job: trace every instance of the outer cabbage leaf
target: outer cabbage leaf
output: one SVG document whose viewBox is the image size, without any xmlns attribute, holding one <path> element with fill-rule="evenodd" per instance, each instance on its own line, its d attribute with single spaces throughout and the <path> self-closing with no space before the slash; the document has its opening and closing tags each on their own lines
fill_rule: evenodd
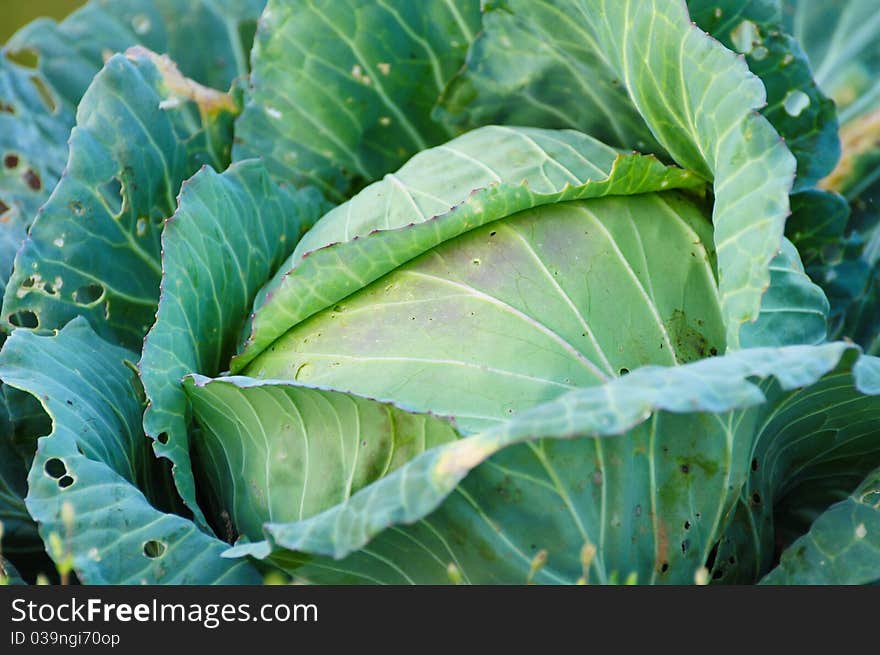
<svg viewBox="0 0 880 655">
<path fill-rule="evenodd" d="M 764 442 L 781 448 L 800 439 L 820 441 L 823 434 L 810 424 L 766 425 L 777 408 L 778 392 L 786 402 L 799 402 L 802 409 L 824 407 L 824 398 L 811 385 L 824 384 L 828 376 L 848 377 L 850 398 L 880 411 L 880 400 L 862 395 L 880 393 L 880 386 L 866 364 L 853 365 L 858 355 L 850 345 L 838 344 L 748 350 L 675 367 L 645 367 L 600 386 L 572 391 L 485 431 L 427 451 L 331 509 L 288 523 L 266 523 L 266 541 L 240 544 L 227 555 L 265 558 L 313 582 L 445 582 L 450 565 L 467 582 L 570 582 L 583 577 L 602 582 L 635 573 L 639 582 L 689 583 L 707 561 L 730 521 L 749 473 L 754 449 Z M 292 395 L 307 393 L 302 383 L 271 381 L 254 382 L 234 379 L 188 385 L 187 391 L 198 397 L 196 416 L 201 421 L 201 406 L 226 414 L 268 392 Z M 279 407 L 276 412 L 237 413 L 238 423 L 213 421 L 209 429 L 234 458 L 241 448 L 257 455 L 265 445 L 242 435 L 279 434 L 270 427 L 295 420 L 292 410 Z M 266 479 L 256 475 L 238 487 L 241 493 L 259 498 Z M 876 449 L 869 454 L 876 464 L 880 457 Z M 858 455 L 866 463 L 869 455 L 863 450 Z"/>
<path fill-rule="evenodd" d="M 877 299 L 880 286 L 880 83 L 875 72 L 880 68 L 880 40 L 877 36 L 879 21 L 875 5 L 864 0 L 845 0 L 831 5 L 801 1 L 785 0 L 786 17 L 793 33 L 809 55 L 816 73 L 817 82 L 836 102 L 840 111 L 842 156 L 838 166 L 821 184 L 824 189 L 842 194 L 849 204 L 852 214 L 845 229 L 845 239 L 840 239 L 819 264 L 815 276 L 829 291 L 838 319 L 834 335 L 851 338 L 873 353 L 880 352 L 880 303 Z M 814 215 L 818 223 L 822 222 L 823 208 L 818 206 Z"/>
<path fill-rule="evenodd" d="M 7 559 L 0 558 L 0 585 L 24 585 L 26 583 L 17 570 Z"/>
<path fill-rule="evenodd" d="M 4 291 L 12 267 L 15 254 L 26 234 L 27 229 L 38 209 L 59 177 L 66 157 L 66 142 L 70 127 L 67 122 L 55 121 L 40 94 L 39 87 L 32 84 L 28 75 L 17 70 L 13 64 L 0 56 L 0 152 L 3 156 L 0 171 L 0 287 Z"/>
<path fill-rule="evenodd" d="M 482 28 L 469 51 L 466 66 L 449 85 L 436 112 L 437 118 L 461 130 L 485 125 L 502 124 L 561 129 L 578 129 L 619 148 L 636 148 L 642 152 L 662 153 L 662 148 L 630 98 L 618 72 L 610 66 L 606 55 L 589 29 L 585 29 L 580 14 L 589 10 L 582 6 L 562 0 L 527 2 L 504 0 L 500 2 L 483 3 Z"/>
<path fill-rule="evenodd" d="M 25 502 L 28 471 L 35 455 L 38 437 L 51 433 L 51 422 L 37 399 L 28 393 L 4 384 L 0 388 L 0 406 L 2 410 L 2 432 L 0 436 L 0 528 L 0 565 L 5 563 L 12 571 L 9 584 L 25 584 L 25 580 L 33 583 L 41 574 L 51 580 L 58 581 L 57 570 L 47 554 L 36 523 L 29 513 Z"/>
<path fill-rule="evenodd" d="M 779 565 L 762 579 L 762 584 L 872 584 L 880 581 L 880 541 L 877 536 L 880 529 L 880 469 L 875 469 L 849 497 L 831 507 L 815 520 L 808 533 L 793 543 L 782 555 Z"/>
<path fill-rule="evenodd" d="M 806 0 L 783 0 L 784 12 L 788 30 L 802 46 L 810 58 L 817 82 L 838 104 L 842 124 L 846 124 L 880 102 L 880 83 L 875 74 L 880 62 L 880 45 L 876 36 L 880 21 L 872 4 L 865 0 L 841 0 L 832 4 L 810 2 Z"/>
<path fill-rule="evenodd" d="M 160 232 L 166 218 L 173 213 L 179 185 L 206 162 L 224 168 L 230 140 L 231 117 L 236 108 L 230 96 L 202 87 L 182 76 L 171 61 L 140 48 L 110 59 L 79 104 L 77 125 L 71 134 L 69 163 L 64 175 L 38 217 L 16 259 L 15 268 L 4 298 L 3 318 L 7 325 L 50 331 L 59 328 L 77 315 L 86 317 L 99 334 L 115 342 L 138 349 L 155 316 L 160 274 Z"/>
<path fill-rule="evenodd" d="M 564 2 L 520 2 L 508 0 L 484 4 L 483 28 L 470 51 L 466 70 L 454 80 L 444 98 L 439 115 L 461 127 L 499 123 L 549 128 L 570 128 L 585 131 L 611 144 L 660 154 L 662 149 L 631 100 L 618 72 L 610 66 L 605 54 L 577 14 L 586 11 L 585 6 Z M 814 82 L 805 56 L 795 41 L 781 30 L 782 17 L 778 0 L 689 0 L 688 9 L 698 26 L 732 50 L 745 54 L 751 71 L 760 77 L 767 90 L 767 106 L 760 109 L 784 138 L 798 160 L 798 185 L 811 185 L 834 168 L 839 152 L 836 115 L 833 103 L 823 96 Z"/>
<path fill-rule="evenodd" d="M 818 282 L 827 295 L 829 302 L 829 334 L 834 338 L 847 337 L 860 344 L 871 354 L 878 354 L 875 300 L 877 277 L 875 246 L 869 246 L 857 229 L 849 228 L 851 209 L 845 197 L 835 192 L 818 189 L 810 189 L 792 195 L 792 215 L 787 223 L 787 231 L 803 256 L 806 270 L 810 277 Z"/>
<path fill-rule="evenodd" d="M 743 326 L 740 343 L 745 347 L 800 345 L 814 345 L 824 342 L 827 336 L 830 306 L 829 301 L 822 289 L 812 282 L 805 271 L 796 248 L 789 240 L 783 239 L 781 252 L 770 264 L 771 283 L 762 300 L 762 305 L 758 320 Z"/>
<path fill-rule="evenodd" d="M 14 442 L 15 437 L 13 423 L 9 416 L 5 394 L 0 394 L 0 461 L 0 522 L 2 529 L 0 536 L 0 552 L 7 558 L 13 557 L 21 552 L 30 552 L 43 548 L 36 531 L 36 527 L 26 509 L 24 499 L 27 489 L 26 479 L 29 462 L 21 455 Z"/>
<path fill-rule="evenodd" d="M 797 41 L 784 30 L 780 0 L 687 0 L 692 19 L 705 31 L 719 40 L 728 48 L 744 55 L 751 71 L 760 77 L 767 91 L 767 105 L 760 110 L 785 140 L 798 162 L 796 188 L 801 189 L 812 187 L 836 166 L 840 153 L 837 116 L 834 104 L 816 84 L 806 55 Z"/>
<path fill-rule="evenodd" d="M 47 87 L 57 95 L 56 102 L 72 111 L 110 55 L 137 45 L 167 55 L 176 61 L 187 76 L 209 87 L 227 89 L 235 78 L 248 74 L 248 54 L 256 22 L 265 4 L 265 0 L 92 0 L 59 23 L 43 18 L 34 21 L 17 32 L 4 47 L 15 59 L 24 54 L 26 63 L 33 63 Z"/>
<path fill-rule="evenodd" d="M 0 354 L 0 376 L 6 384 L 36 396 L 53 422 L 53 433 L 41 438 L 28 477 L 27 511 L 39 522 L 41 535 L 56 563 L 63 564 L 69 557 L 80 581 L 91 584 L 163 584 L 256 583 L 262 579 L 250 565 L 232 565 L 218 556 L 227 545 L 199 531 L 190 520 L 159 510 L 169 489 L 161 487 L 162 475 L 140 427 L 144 396 L 134 368 L 135 354 L 102 341 L 83 318 L 77 318 L 51 338 L 20 330 L 15 331 Z"/>
<path fill-rule="evenodd" d="M 293 193 L 272 183 L 262 164 L 253 160 L 234 164 L 221 175 L 206 167 L 183 185 L 175 214 L 166 222 L 162 237 L 162 286 L 156 322 L 146 338 L 139 367 L 149 403 L 144 419 L 144 429 L 154 440 L 155 453 L 171 460 L 178 491 L 200 524 L 205 520 L 196 501 L 188 435 L 190 419 L 188 404 L 180 383 L 184 375 L 194 372 L 216 375 L 226 367 L 256 292 L 292 250 L 301 235 L 325 209 L 325 202 L 313 188 Z"/>
<path fill-rule="evenodd" d="M 189 375 L 185 384 L 203 429 L 195 445 L 214 499 L 218 501 L 217 515 L 225 514 L 243 535 L 260 535 L 264 520 L 279 522 L 302 520 L 349 499 L 353 493 L 392 472 L 424 451 L 459 437 L 449 421 L 429 414 L 410 413 L 396 406 L 336 390 L 273 383 L 241 377 L 214 379 Z M 228 438 L 237 433 L 238 441 Z"/>
<path fill-rule="evenodd" d="M 447 82 L 463 63 L 467 49 L 479 27 L 479 2 L 475 0 L 445 0 L 438 2 L 413 2 L 409 0 L 270 0 L 262 17 L 253 52 L 253 74 L 249 101 L 237 125 L 235 158 L 264 156 L 272 173 L 286 180 L 317 185 L 331 199 L 342 200 L 349 190 L 395 169 L 414 153 L 447 140 L 452 133 L 431 119 L 431 110 Z"/>
<path fill-rule="evenodd" d="M 184 74 L 211 87 L 226 89 L 236 77 L 247 73 L 247 56 L 256 20 L 266 0 L 93 0 L 60 23 L 41 18 L 18 31 L 3 48 L 0 58 L 0 157 L 0 213 L 3 217 L 0 244 L 0 286 L 4 287 L 17 249 L 28 227 L 62 174 L 68 155 L 67 138 L 75 120 L 75 109 L 85 91 L 110 54 L 141 44 L 159 53 L 167 53 L 180 64 Z"/>
<path fill-rule="evenodd" d="M 742 488 L 733 520 L 720 542 L 714 562 L 713 577 L 723 582 L 754 582 L 767 572 L 777 558 L 779 548 L 785 546 L 798 522 L 805 522 L 808 528 L 811 515 L 819 514 L 835 501 L 834 496 L 842 490 L 844 498 L 850 494 L 864 476 L 876 467 L 880 443 L 877 427 L 880 423 L 880 406 L 875 395 L 859 396 L 853 393 L 851 375 L 844 370 L 827 376 L 804 392 L 787 392 L 771 387 L 766 390 L 772 409 L 761 418 L 761 432 L 752 449 L 749 478 Z M 880 359 L 865 357 L 857 363 L 856 372 L 862 388 L 875 394 L 880 390 Z M 782 523 L 782 530 L 775 530 L 777 523 Z"/>
<path fill-rule="evenodd" d="M 0 388 L 0 521 L 3 530 L 0 539 L 0 553 L 31 582 L 41 573 L 51 575 L 54 569 L 45 552 L 45 547 L 38 533 L 37 525 L 29 514 L 24 501 L 27 491 L 27 474 L 36 449 L 37 438 L 51 432 L 51 424 L 38 401 L 31 395 L 3 384 Z"/>
</svg>

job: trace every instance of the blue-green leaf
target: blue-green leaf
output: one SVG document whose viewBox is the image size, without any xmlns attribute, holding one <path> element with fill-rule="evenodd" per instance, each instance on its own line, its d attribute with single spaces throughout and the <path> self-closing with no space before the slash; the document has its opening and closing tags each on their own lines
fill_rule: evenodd
<svg viewBox="0 0 880 655">
<path fill-rule="evenodd" d="M 201 532 L 194 523 L 178 515 L 160 511 L 155 505 L 164 503 L 163 477 L 141 428 L 144 395 L 134 367 L 135 354 L 104 342 L 80 317 L 49 338 L 17 329 L 0 352 L 0 376 L 4 383 L 36 396 L 53 422 L 53 433 L 40 438 L 28 478 L 27 509 L 38 522 L 47 550 L 61 570 L 71 565 L 81 582 L 93 584 L 164 584 L 257 583 L 261 579 L 251 566 L 232 565 L 219 557 L 226 544 Z"/>
<path fill-rule="evenodd" d="M 779 250 L 795 172 L 795 160 L 767 120 L 755 113 L 766 104 L 766 89 L 741 60 L 693 24 L 684 3 L 628 0 L 506 0 L 488 5 L 481 38 L 488 42 L 480 59 L 469 58 L 469 69 L 458 83 L 468 87 L 463 98 L 451 91 L 455 106 L 446 108 L 455 113 L 480 103 L 481 92 L 497 93 L 479 77 L 468 82 L 469 72 L 482 61 L 508 56 L 524 30 L 533 35 L 536 46 L 528 52 L 529 59 L 556 69 L 571 69 L 574 58 L 596 72 L 576 71 L 574 76 L 596 82 L 598 101 L 606 108 L 600 112 L 588 111 L 594 103 L 580 98 L 588 93 L 568 90 L 570 98 L 589 113 L 589 123 L 577 127 L 590 133 L 598 123 L 611 124 L 606 115 L 628 118 L 618 107 L 627 95 L 653 138 L 679 164 L 713 182 L 715 193 L 713 212 L 721 301 L 728 328 L 728 348 L 738 348 L 740 325 L 757 319 L 762 294 L 769 284 L 769 264 Z M 644 129 L 618 145 L 640 149 L 651 146 Z M 507 92 L 519 90 L 541 76 L 527 75 L 525 80 L 515 80 L 520 67 L 505 67 L 514 77 Z M 570 43 L 591 53 L 589 58 L 565 51 Z M 510 103 L 526 102 L 514 93 Z M 553 35 L 559 32 L 565 40 L 558 44 Z M 582 81 L 567 86 L 578 89 Z M 479 39 L 473 52 L 480 53 Z M 613 106 L 606 98 L 618 98 Z"/>
<path fill-rule="evenodd" d="M 782 553 L 779 565 L 761 580 L 762 584 L 781 585 L 804 584 L 876 584 L 880 579 L 880 469 L 876 469 L 845 499 L 835 504 L 817 518 L 806 534 L 797 540 Z"/>
<path fill-rule="evenodd" d="M 27 229 L 61 176 L 68 156 L 67 139 L 75 121 L 75 110 L 87 88 L 111 54 L 139 44 L 172 57 L 187 76 L 209 86 L 226 90 L 235 78 L 247 74 L 247 57 L 255 24 L 266 0 L 93 0 L 60 23 L 40 18 L 18 31 L 2 49 L 0 60 L 0 203 L 0 292 L 5 287 L 15 253 Z"/>
<path fill-rule="evenodd" d="M 253 52 L 252 88 L 247 105 L 237 124 L 235 158 L 264 156 L 272 174 L 299 184 L 315 184 L 330 198 L 341 201 L 351 189 L 394 170 L 416 152 L 449 139 L 450 132 L 431 119 L 431 111 L 449 79 L 463 65 L 466 51 L 479 27 L 479 3 L 475 0 L 446 0 L 439 2 L 348 0 L 270 0 L 263 16 Z"/>
<path fill-rule="evenodd" d="M 640 582 L 690 583 L 725 532 L 749 474 L 753 450 L 760 441 L 780 447 L 814 433 L 796 422 L 768 427 L 763 422 L 776 411 L 778 398 L 805 407 L 823 407 L 821 385 L 834 376 L 848 376 L 850 398 L 880 411 L 880 386 L 865 365 L 852 366 L 857 355 L 847 344 L 746 350 L 677 367 L 644 367 L 601 386 L 573 391 L 479 434 L 436 447 L 352 495 L 348 501 L 303 520 L 265 525 L 266 540 L 237 546 L 228 555 L 263 557 L 312 581 L 445 582 L 450 564 L 469 582 L 524 582 L 538 553 L 544 566 L 534 575 L 535 582 L 574 582 L 583 576 L 602 582 L 635 572 Z M 262 422 L 285 420 L 274 413 L 238 417 L 245 429 L 230 430 L 223 442 L 249 449 L 249 435 L 260 435 Z M 241 403 L 266 385 L 296 395 L 298 384 L 267 381 L 258 383 L 229 379 L 221 384 L 226 393 L 238 385 Z M 220 402 L 210 383 L 189 391 L 209 395 L 212 402 Z M 211 430 L 225 431 L 223 422 L 213 422 Z M 595 549 L 585 563 L 583 547 Z"/>
<path fill-rule="evenodd" d="M 805 272 L 797 250 L 788 239 L 783 239 L 782 250 L 770 264 L 771 283 L 762 300 L 761 310 L 757 321 L 743 326 L 741 336 L 741 344 L 746 347 L 797 345 L 815 345 L 825 341 L 828 333 L 829 302 L 822 289 L 812 282 Z"/>
<path fill-rule="evenodd" d="M 75 316 L 85 316 L 98 333 L 111 341 L 138 349 L 155 316 L 160 275 L 160 235 L 165 219 L 173 213 L 180 184 L 206 162 L 222 169 L 227 159 L 232 114 L 236 108 L 230 96 L 200 86 L 182 76 L 170 60 L 141 49 L 113 57 L 96 77 L 79 106 L 77 123 L 70 140 L 70 158 L 64 175 L 40 213 L 18 255 L 3 304 L 3 322 L 8 326 L 34 328 L 44 332 L 59 328 Z"/>
<path fill-rule="evenodd" d="M 804 0 L 785 0 L 785 14 L 792 31 L 811 59 L 818 84 L 836 101 L 840 113 L 842 156 L 836 168 L 820 185 L 824 189 L 842 194 L 850 205 L 851 213 L 842 238 L 828 249 L 816 268 L 816 278 L 828 291 L 834 308 L 836 337 L 851 338 L 872 353 L 880 352 L 880 215 L 880 80 L 876 73 L 880 66 L 880 18 L 873 3 L 867 0 L 842 0 L 833 4 L 808 2 Z M 818 224 L 823 222 L 822 205 L 806 211 Z"/>
<path fill-rule="evenodd" d="M 206 167 L 183 185 L 175 214 L 166 223 L 162 238 L 162 291 L 155 325 L 147 336 L 139 366 L 149 403 L 144 420 L 144 429 L 154 440 L 155 453 L 171 460 L 178 490 L 199 523 L 205 522 L 196 500 L 188 434 L 190 411 L 180 380 L 193 371 L 214 376 L 227 367 L 257 290 L 293 249 L 300 237 L 325 209 L 325 201 L 314 189 L 292 192 L 273 184 L 261 163 L 252 160 L 234 164 L 221 175 Z"/>
<path fill-rule="evenodd" d="M 796 189 L 811 188 L 836 166 L 840 153 L 837 115 L 834 104 L 822 91 L 814 80 L 808 59 L 800 45 L 783 27 L 784 22 L 779 0 L 687 0 L 693 20 L 705 31 L 721 41 L 728 48 L 744 55 L 751 71 L 760 77 L 767 91 L 767 105 L 760 110 L 783 138 L 798 161 Z"/>
</svg>

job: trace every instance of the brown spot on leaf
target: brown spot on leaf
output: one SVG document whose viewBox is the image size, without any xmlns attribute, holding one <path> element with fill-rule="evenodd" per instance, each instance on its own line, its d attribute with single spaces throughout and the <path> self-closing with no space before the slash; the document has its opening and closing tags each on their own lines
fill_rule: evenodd
<svg viewBox="0 0 880 655">
<path fill-rule="evenodd" d="M 668 558 L 669 542 L 668 531 L 664 521 L 656 517 L 655 516 L 656 526 L 655 562 L 660 566 L 663 563 L 667 562 Z"/>
<path fill-rule="evenodd" d="M 40 177 L 31 169 L 27 169 L 23 175 L 22 174 L 23 179 L 29 188 L 34 191 L 39 191 L 42 187 L 42 183 Z"/>
</svg>

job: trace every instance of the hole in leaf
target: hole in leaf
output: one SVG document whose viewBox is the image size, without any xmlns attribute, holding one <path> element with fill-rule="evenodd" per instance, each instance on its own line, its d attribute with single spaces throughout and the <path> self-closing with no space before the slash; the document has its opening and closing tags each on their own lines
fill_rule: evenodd
<svg viewBox="0 0 880 655">
<path fill-rule="evenodd" d="M 33 329 L 39 327 L 39 321 L 37 316 L 33 311 L 27 310 L 23 310 L 9 315 L 8 320 L 15 327 Z"/>
<path fill-rule="evenodd" d="M 757 26 L 752 22 L 748 20 L 744 20 L 734 28 L 730 35 L 733 45 L 737 52 L 747 54 L 751 52 L 760 38 L 760 35 Z"/>
<path fill-rule="evenodd" d="M 691 528 L 691 524 L 690 521 L 685 521 L 683 526 L 686 531 L 690 529 Z"/>
<path fill-rule="evenodd" d="M 136 14 L 131 21 L 132 27 L 138 35 L 143 35 L 150 31 L 151 27 L 151 21 L 149 17 L 143 14 Z"/>
<path fill-rule="evenodd" d="M 42 183 L 40 177 L 33 170 L 29 168 L 23 173 L 22 178 L 29 188 L 34 191 L 39 191 L 42 187 Z"/>
<path fill-rule="evenodd" d="M 33 75 L 29 77 L 31 83 L 37 91 L 41 99 L 50 113 L 55 113 L 57 106 L 54 96 L 42 78 L 36 75 Z"/>
<path fill-rule="evenodd" d="M 809 96 L 802 91 L 798 90 L 791 90 L 786 96 L 783 102 L 783 106 L 787 114 L 793 117 L 797 117 L 807 109 L 811 103 Z"/>
<path fill-rule="evenodd" d="M 46 474 L 55 479 L 59 479 L 67 475 L 67 469 L 65 464 L 60 458 L 51 458 L 45 462 L 44 467 Z"/>
<path fill-rule="evenodd" d="M 661 564 L 660 571 L 661 573 L 665 573 L 668 571 L 669 567 L 668 561 Z"/>
<path fill-rule="evenodd" d="M 94 283 L 80 287 L 73 292 L 73 299 L 75 303 L 86 305 L 97 302 L 104 295 L 104 287 L 99 284 Z"/>
<path fill-rule="evenodd" d="M 164 554 L 166 547 L 162 541 L 155 540 L 146 541 L 143 547 L 143 552 L 146 557 L 152 559 L 160 557 Z"/>
<path fill-rule="evenodd" d="M 751 462 L 751 470 L 755 473 L 758 469 L 758 462 L 756 458 L 753 458 Z"/>
<path fill-rule="evenodd" d="M 0 200 L 0 215 L 4 214 L 9 210 L 9 206 L 4 203 Z"/>
<path fill-rule="evenodd" d="M 751 497 L 751 501 L 753 505 L 760 505 L 761 503 L 761 497 L 759 493 L 758 492 L 754 492 Z"/>
<path fill-rule="evenodd" d="M 709 553 L 705 564 L 705 568 L 710 571 L 714 568 L 717 557 L 718 552 L 720 545 L 720 540 L 713 545 L 713 546 Z"/>
<path fill-rule="evenodd" d="M 99 188 L 100 192 L 106 203 L 111 213 L 115 216 L 119 215 L 122 211 L 123 205 L 122 185 L 119 179 L 115 177 L 103 184 Z"/>
<path fill-rule="evenodd" d="M 60 488 L 66 488 L 71 486 L 74 482 L 74 478 L 69 475 L 65 475 L 57 481 Z"/>
<path fill-rule="evenodd" d="M 13 153 L 10 153 L 4 156 L 4 166 L 9 169 L 16 168 L 19 163 L 19 156 Z"/>
<path fill-rule="evenodd" d="M 166 445 L 169 441 L 169 436 L 167 432 L 161 432 L 157 437 L 157 439 L 161 444 Z"/>
<path fill-rule="evenodd" d="M 83 204 L 79 201 L 72 201 L 68 206 L 75 215 L 80 216 L 84 213 L 84 208 Z"/>
<path fill-rule="evenodd" d="M 619 375 L 622 376 L 626 375 L 630 372 L 629 369 L 624 367 L 619 369 Z"/>
<path fill-rule="evenodd" d="M 25 48 L 15 51 L 7 51 L 6 56 L 8 60 L 23 67 L 31 69 L 37 69 L 39 62 L 39 55 L 38 51 L 32 48 Z"/>
</svg>

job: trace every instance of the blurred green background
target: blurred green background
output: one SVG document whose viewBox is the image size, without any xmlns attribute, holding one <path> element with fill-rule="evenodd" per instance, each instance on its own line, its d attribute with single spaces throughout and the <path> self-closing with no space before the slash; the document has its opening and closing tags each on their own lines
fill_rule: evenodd
<svg viewBox="0 0 880 655">
<path fill-rule="evenodd" d="M 0 0 L 0 43 L 5 43 L 8 39 L 17 29 L 35 18 L 42 16 L 48 16 L 59 20 L 80 6 L 85 4 L 85 0 Z"/>
</svg>

